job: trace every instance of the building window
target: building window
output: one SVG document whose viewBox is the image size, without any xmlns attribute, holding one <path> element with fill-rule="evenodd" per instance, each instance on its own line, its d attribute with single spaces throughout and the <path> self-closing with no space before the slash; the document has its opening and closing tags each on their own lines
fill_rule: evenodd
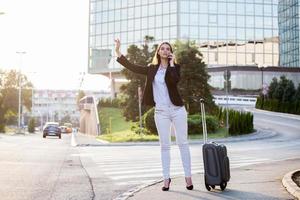
<svg viewBox="0 0 300 200">
<path fill-rule="evenodd" d="M 218 59 L 218 52 L 215 52 L 214 58 L 214 62 L 215 60 L 217 63 Z"/>
<path fill-rule="evenodd" d="M 217 25 L 217 15 L 211 14 L 213 15 L 209 15 L 209 24 L 212 24 Z"/>
</svg>

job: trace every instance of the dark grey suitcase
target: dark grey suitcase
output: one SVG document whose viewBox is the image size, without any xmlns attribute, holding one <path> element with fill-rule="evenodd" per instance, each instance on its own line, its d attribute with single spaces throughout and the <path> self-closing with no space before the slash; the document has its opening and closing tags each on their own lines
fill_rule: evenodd
<svg viewBox="0 0 300 200">
<path fill-rule="evenodd" d="M 218 144 L 214 142 L 207 143 L 207 136 L 206 119 L 203 99 L 201 99 L 200 102 L 203 131 L 204 143 L 202 149 L 203 154 L 204 172 L 205 185 L 207 190 L 210 191 L 212 187 L 214 189 L 216 185 L 220 186 L 221 190 L 225 189 L 230 178 L 230 174 L 229 159 L 227 155 L 227 150 L 225 145 L 219 144 Z"/>
</svg>

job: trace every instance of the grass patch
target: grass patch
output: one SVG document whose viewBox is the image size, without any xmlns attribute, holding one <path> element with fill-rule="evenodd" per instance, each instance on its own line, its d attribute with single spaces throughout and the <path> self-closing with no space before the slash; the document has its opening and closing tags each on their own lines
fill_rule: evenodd
<svg viewBox="0 0 300 200">
<path fill-rule="evenodd" d="M 141 142 L 158 141 L 159 139 L 160 138 L 156 135 L 148 135 L 140 134 L 142 135 L 137 134 L 130 130 L 125 130 L 123 131 L 115 132 L 111 134 L 104 134 L 97 137 L 99 139 L 114 143 L 118 142 Z M 226 132 L 226 128 L 221 128 L 223 129 L 219 129 L 216 133 L 212 133 L 208 134 L 208 138 L 211 139 L 220 138 L 224 138 L 227 136 Z M 190 140 L 201 140 L 203 139 L 203 135 L 201 134 L 192 134 L 194 135 L 189 135 L 188 138 Z M 171 141 L 176 141 L 176 139 L 173 135 L 171 138 Z"/>
<path fill-rule="evenodd" d="M 227 133 L 226 128 L 222 128 L 218 129 L 216 133 L 208 133 L 208 138 L 210 139 L 223 138 L 228 137 Z M 190 135 L 189 134 L 188 139 L 193 140 L 199 140 L 203 139 L 203 135 L 199 133 L 200 134 L 196 134 Z"/>
<path fill-rule="evenodd" d="M 143 142 L 158 141 L 159 139 L 160 138 L 156 135 L 148 135 L 140 134 L 142 135 L 137 134 L 132 131 L 128 130 L 123 130 L 125 131 L 121 131 L 110 134 L 104 134 L 97 137 L 99 139 L 114 143 L 127 142 Z M 211 139 L 220 138 L 224 138 L 227 136 L 225 127 L 224 129 L 223 127 L 222 129 L 220 129 L 215 133 L 208 134 L 208 138 Z M 196 134 L 192 135 L 189 135 L 188 138 L 190 140 L 201 140 L 203 139 L 203 135 L 201 134 Z M 176 139 L 173 135 L 171 138 L 171 141 L 176 141 Z"/>
<path fill-rule="evenodd" d="M 18 129 L 16 128 L 18 127 L 9 126 L 5 126 L 5 133 L 2 133 L 8 135 L 12 135 L 16 133 Z"/>
<path fill-rule="evenodd" d="M 158 141 L 158 136 L 156 135 L 152 135 L 136 134 L 135 132 L 131 131 L 132 122 L 130 122 L 126 121 L 122 114 L 122 110 L 117 108 L 114 108 L 104 107 L 100 109 L 100 116 L 101 130 L 102 134 L 96 138 L 103 140 L 105 140 L 111 142 L 135 142 L 154 141 Z"/>
<path fill-rule="evenodd" d="M 141 142 L 154 141 L 158 141 L 158 136 L 156 135 L 146 135 L 142 134 L 140 135 L 133 132 L 129 130 L 130 131 L 126 130 L 125 131 L 121 131 L 110 134 L 104 134 L 97 137 L 98 139 L 105 140 L 111 142 Z"/>
<path fill-rule="evenodd" d="M 127 121 L 126 122 L 125 117 L 123 117 L 121 109 L 115 108 L 110 108 L 104 107 L 100 109 L 100 116 L 101 132 L 105 134 L 110 133 L 114 133 L 122 131 L 130 130 L 131 124 L 132 123 Z"/>
</svg>

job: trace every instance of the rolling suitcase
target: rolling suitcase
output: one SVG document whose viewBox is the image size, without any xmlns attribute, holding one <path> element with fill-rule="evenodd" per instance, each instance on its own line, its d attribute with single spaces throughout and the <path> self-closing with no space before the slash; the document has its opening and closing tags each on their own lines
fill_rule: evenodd
<svg viewBox="0 0 300 200">
<path fill-rule="evenodd" d="M 203 156 L 205 186 L 208 191 L 210 191 L 212 187 L 214 189 L 216 185 L 220 186 L 220 187 L 222 191 L 225 189 L 230 178 L 230 174 L 229 159 L 228 159 L 226 146 L 221 144 L 218 144 L 214 142 L 207 143 L 207 136 L 206 119 L 203 99 L 201 99 L 200 102 L 201 112 L 203 131 L 203 135 L 204 143 L 202 148 Z"/>
</svg>

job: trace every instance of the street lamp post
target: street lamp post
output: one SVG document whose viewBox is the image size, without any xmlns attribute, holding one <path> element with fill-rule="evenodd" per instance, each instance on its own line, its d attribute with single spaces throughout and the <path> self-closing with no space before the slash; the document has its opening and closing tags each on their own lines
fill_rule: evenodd
<svg viewBox="0 0 300 200">
<path fill-rule="evenodd" d="M 43 113 L 42 115 L 41 111 L 37 110 L 35 111 L 39 114 L 40 120 L 40 128 L 39 128 L 42 132 L 43 128 Z"/>
<path fill-rule="evenodd" d="M 19 73 L 19 78 L 18 83 L 19 87 L 18 102 L 18 132 L 21 133 L 21 126 L 20 128 L 21 122 L 21 108 L 22 104 L 21 102 L 22 98 L 21 100 L 22 90 L 22 77 L 21 73 L 22 57 L 23 55 L 27 53 L 24 51 L 22 52 L 15 52 L 19 55 L 20 55 Z"/>
<path fill-rule="evenodd" d="M 264 69 L 267 68 L 267 65 L 265 65 L 257 64 L 258 69 L 261 71 L 261 91 L 264 97 L 266 95 L 267 91 L 267 90 L 264 83 Z"/>
<path fill-rule="evenodd" d="M 231 82 L 230 80 L 231 74 L 230 70 L 226 69 L 224 72 L 224 86 L 226 97 L 226 133 L 228 137 L 229 135 L 229 121 L 228 106 L 229 108 L 228 103 L 228 91 L 230 87 L 231 89 Z"/>
<path fill-rule="evenodd" d="M 141 86 L 138 86 L 138 96 L 139 110 L 139 120 L 140 132 L 141 130 L 140 135 L 142 132 L 142 107 L 141 109 L 142 103 L 142 91 Z"/>
</svg>

